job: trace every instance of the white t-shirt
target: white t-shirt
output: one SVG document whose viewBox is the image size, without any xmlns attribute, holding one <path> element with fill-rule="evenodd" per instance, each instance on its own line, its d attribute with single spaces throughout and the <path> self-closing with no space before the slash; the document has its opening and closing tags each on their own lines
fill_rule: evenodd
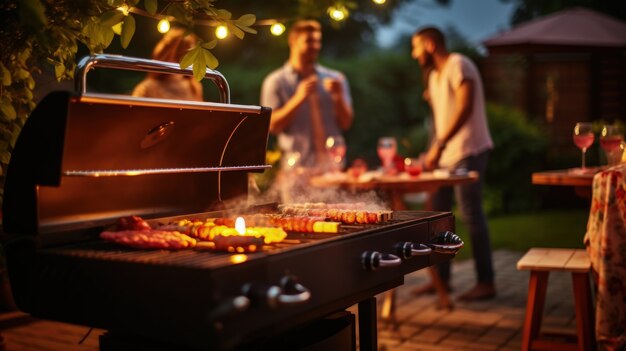
<svg viewBox="0 0 626 351">
<path fill-rule="evenodd" d="M 456 97 L 455 92 L 464 80 L 472 81 L 474 86 L 473 93 L 473 107 L 468 118 L 455 135 L 451 137 L 442 153 L 439 163 L 439 167 L 448 168 L 454 166 L 457 162 L 467 157 L 479 154 L 493 148 L 493 143 L 489 132 L 486 115 L 483 88 L 479 71 L 470 59 L 460 54 L 451 53 L 441 71 L 433 70 L 430 76 L 428 86 L 434 117 L 434 121 L 437 138 L 442 138 L 444 133 L 449 129 L 452 122 L 452 115 L 455 111 Z"/>
</svg>

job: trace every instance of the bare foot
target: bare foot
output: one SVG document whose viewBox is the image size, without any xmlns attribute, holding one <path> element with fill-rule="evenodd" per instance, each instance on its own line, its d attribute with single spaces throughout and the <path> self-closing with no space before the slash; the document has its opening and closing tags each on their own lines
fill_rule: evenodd
<svg viewBox="0 0 626 351">
<path fill-rule="evenodd" d="M 458 297 L 458 300 L 463 301 L 475 301 L 488 299 L 492 298 L 496 296 L 496 291 L 494 283 L 477 283 L 472 289 L 464 293 Z"/>
</svg>

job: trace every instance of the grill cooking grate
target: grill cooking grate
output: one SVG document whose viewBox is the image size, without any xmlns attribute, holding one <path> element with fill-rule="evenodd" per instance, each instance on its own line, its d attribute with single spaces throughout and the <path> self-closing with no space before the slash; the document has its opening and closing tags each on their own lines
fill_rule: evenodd
<svg viewBox="0 0 626 351">
<path fill-rule="evenodd" d="M 103 241 L 97 241 L 68 246 L 45 249 L 47 253 L 54 255 L 68 256 L 101 261 L 116 261 L 158 265 L 191 267 L 198 268 L 211 268 L 232 264 L 231 257 L 234 253 L 221 252 L 203 248 L 176 250 L 143 250 L 124 247 L 116 244 Z M 263 245 L 260 251 L 245 254 L 248 260 L 265 256 L 270 253 L 312 245 L 319 242 L 339 239 L 348 234 L 357 234 L 371 230 L 378 230 L 399 223 L 406 222 L 401 218 L 378 224 L 342 225 L 340 233 L 311 233 L 289 232 L 287 237 L 283 242 Z"/>
</svg>

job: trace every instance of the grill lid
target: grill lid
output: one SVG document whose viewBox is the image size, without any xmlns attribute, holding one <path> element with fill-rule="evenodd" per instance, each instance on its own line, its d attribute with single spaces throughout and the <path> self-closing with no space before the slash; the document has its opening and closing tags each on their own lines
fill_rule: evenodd
<svg viewBox="0 0 626 351">
<path fill-rule="evenodd" d="M 270 166 L 264 166 L 271 110 L 263 107 L 216 103 L 205 103 L 85 93 L 53 92 L 40 102 L 27 121 L 16 143 L 6 176 L 3 208 L 5 233 L 56 233 L 109 224 L 119 217 L 130 214 L 152 217 L 209 211 L 224 201 L 247 194 L 247 172 L 259 172 Z"/>
</svg>

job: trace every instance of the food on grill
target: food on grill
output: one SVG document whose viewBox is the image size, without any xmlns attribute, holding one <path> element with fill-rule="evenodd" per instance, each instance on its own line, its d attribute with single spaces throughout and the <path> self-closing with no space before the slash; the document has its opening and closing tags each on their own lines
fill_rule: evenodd
<svg viewBox="0 0 626 351">
<path fill-rule="evenodd" d="M 327 222 L 325 217 L 317 216 L 300 216 L 278 215 L 268 215 L 271 224 L 279 226 L 288 231 L 318 233 L 339 233 L 341 226 L 341 222 Z"/>
<path fill-rule="evenodd" d="M 139 216 L 128 216 L 126 217 L 122 217 L 118 219 L 116 226 L 118 231 L 129 230 L 151 230 L 150 225 Z"/>
<path fill-rule="evenodd" d="M 106 231 L 101 233 L 100 236 L 102 239 L 114 242 L 123 245 L 141 249 L 181 249 L 194 247 L 196 244 L 196 240 L 186 235 L 173 231 L 151 230 L 123 230 L 121 231 Z"/>
<path fill-rule="evenodd" d="M 226 225 L 216 224 L 219 223 L 231 223 L 230 219 L 218 218 L 209 218 L 204 221 L 198 220 L 190 220 L 184 219 L 167 225 L 159 226 L 159 230 L 180 232 L 199 239 L 213 241 L 218 236 L 247 236 L 259 238 L 263 238 L 264 243 L 268 244 L 282 241 L 287 235 L 285 231 L 281 228 L 269 227 L 247 227 L 244 235 L 239 233 L 235 228 Z"/>
<path fill-rule="evenodd" d="M 264 243 L 263 237 L 255 237 L 243 235 L 231 236 L 225 236 L 219 235 L 214 238 L 215 249 L 222 251 L 242 253 L 245 252 L 254 252 L 258 250 Z"/>
<path fill-rule="evenodd" d="M 338 203 L 334 204 L 316 203 L 302 203 L 300 204 L 279 205 L 279 210 L 283 213 L 288 215 L 303 216 L 318 216 L 323 218 L 348 224 L 377 224 L 391 220 L 392 216 L 392 211 L 386 210 L 358 210 L 367 206 L 363 203 Z"/>
</svg>

